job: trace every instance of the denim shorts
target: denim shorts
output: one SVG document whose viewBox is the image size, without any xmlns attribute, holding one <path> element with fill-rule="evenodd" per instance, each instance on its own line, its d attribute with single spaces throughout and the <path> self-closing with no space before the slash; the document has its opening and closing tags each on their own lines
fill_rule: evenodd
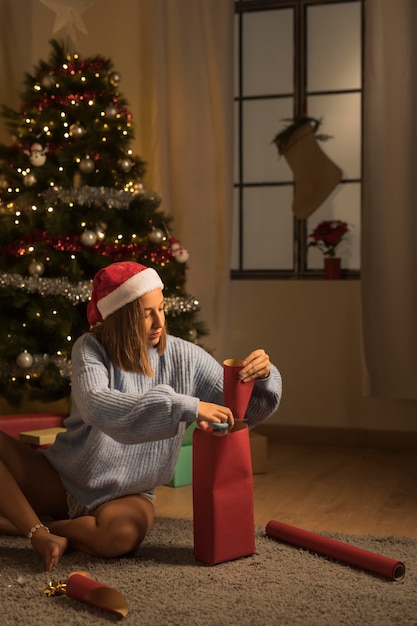
<svg viewBox="0 0 417 626">
<path fill-rule="evenodd" d="M 92 509 L 81 503 L 71 494 L 67 491 L 67 497 L 68 515 L 70 519 L 72 519 L 92 514 L 95 509 Z M 152 503 L 154 503 L 156 499 L 156 495 L 152 492 L 141 492 L 139 495 L 143 496 Z"/>
</svg>

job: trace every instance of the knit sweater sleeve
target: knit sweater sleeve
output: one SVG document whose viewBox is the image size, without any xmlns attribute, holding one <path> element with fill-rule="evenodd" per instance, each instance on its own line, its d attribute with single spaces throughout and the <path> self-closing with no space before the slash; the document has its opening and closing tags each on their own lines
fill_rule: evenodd
<svg viewBox="0 0 417 626">
<path fill-rule="evenodd" d="M 193 422 L 197 416 L 199 399 L 195 392 L 195 384 L 182 382 L 175 391 L 171 383 L 172 375 L 165 374 L 166 382 L 159 382 L 164 380 L 164 376 L 157 374 L 155 378 L 128 372 L 124 372 L 113 366 L 104 349 L 92 334 L 84 334 L 74 345 L 72 355 L 72 415 L 81 419 L 87 424 L 98 428 L 103 432 L 117 441 L 131 444 L 170 438 L 177 435 L 180 422 Z M 173 369 L 169 364 L 166 368 L 169 372 Z"/>
<path fill-rule="evenodd" d="M 276 366 L 270 363 L 270 375 L 265 379 L 256 379 L 246 414 L 248 425 L 250 429 L 265 421 L 271 417 L 274 412 L 278 409 L 282 395 L 282 380 L 281 375 Z"/>
</svg>

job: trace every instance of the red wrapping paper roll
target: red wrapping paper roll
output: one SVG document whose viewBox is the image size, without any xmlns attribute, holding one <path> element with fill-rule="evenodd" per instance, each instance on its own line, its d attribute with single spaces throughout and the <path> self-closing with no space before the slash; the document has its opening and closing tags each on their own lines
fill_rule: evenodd
<svg viewBox="0 0 417 626">
<path fill-rule="evenodd" d="M 244 419 L 247 408 L 254 386 L 254 380 L 247 382 L 242 382 L 239 376 L 243 361 L 239 359 L 228 359 L 223 362 L 224 381 L 223 390 L 223 395 L 224 405 L 231 409 L 235 419 Z"/>
<path fill-rule="evenodd" d="M 73 572 L 68 578 L 66 586 L 66 595 L 69 597 L 119 615 L 125 617 L 128 612 L 128 605 L 124 596 L 118 591 L 94 580 L 89 577 L 87 572 Z"/>
<path fill-rule="evenodd" d="M 403 579 L 405 575 L 405 565 L 401 562 L 351 545 L 282 523 L 277 521 L 271 520 L 266 524 L 266 534 L 271 537 L 294 545 L 315 552 L 391 579 L 397 581 Z"/>
</svg>

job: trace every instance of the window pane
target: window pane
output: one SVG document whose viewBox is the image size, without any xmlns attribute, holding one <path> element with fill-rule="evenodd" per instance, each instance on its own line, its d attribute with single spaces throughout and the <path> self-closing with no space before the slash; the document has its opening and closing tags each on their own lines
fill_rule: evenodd
<svg viewBox="0 0 417 626">
<path fill-rule="evenodd" d="M 308 98 L 308 107 L 309 115 L 317 119 L 322 119 L 322 125 L 319 129 L 319 133 L 330 135 L 330 139 L 320 142 L 320 146 L 328 155 L 343 171 L 343 178 L 360 178 L 361 174 L 361 94 L 341 94 L 330 96 L 313 96 Z"/>
<path fill-rule="evenodd" d="M 293 10 L 249 12 L 243 15 L 243 95 L 247 96 L 263 94 L 276 94 L 291 93 L 293 89 Z"/>
<path fill-rule="evenodd" d="M 256 270 L 275 271 L 282 277 L 297 277 L 323 269 L 323 254 L 314 248 L 304 249 L 305 238 L 316 224 L 326 219 L 338 219 L 348 222 L 350 231 L 347 240 L 338 247 L 344 270 L 360 271 L 360 241 L 362 122 L 362 0 L 325 1 L 293 0 L 269 3 L 264 0 L 251 0 L 247 10 L 240 1 L 235 23 L 236 52 L 235 75 L 235 127 L 234 212 L 231 245 L 231 268 L 252 277 L 256 277 Z M 322 121 L 318 134 L 329 135 L 329 140 L 319 141 L 319 146 L 343 172 L 343 180 L 307 221 L 295 221 L 292 208 L 295 185 L 309 184 L 303 171 L 296 172 L 296 180 L 285 156 L 280 155 L 272 139 L 293 120 L 295 112 L 302 113 Z M 311 157 L 304 153 L 303 167 L 310 168 Z"/>
<path fill-rule="evenodd" d="M 307 91 L 313 91 L 361 89 L 361 9 L 360 2 L 347 2 L 342 4 L 310 6 L 307 11 Z"/>
<path fill-rule="evenodd" d="M 291 174 L 285 159 L 279 157 L 276 146 L 272 143 L 275 136 L 282 126 L 282 120 L 293 117 L 293 101 L 291 97 L 281 99 L 253 100 L 244 101 L 243 110 L 243 182 L 287 181 L 292 179 Z"/>
<path fill-rule="evenodd" d="M 361 201 L 361 185 L 357 183 L 346 183 L 339 186 L 334 193 L 326 201 L 307 221 L 307 234 L 309 235 L 320 222 L 324 220 L 340 220 L 347 223 L 350 231 L 347 235 L 345 241 L 341 242 L 337 249 L 337 254 L 342 260 L 342 268 L 352 270 L 360 270 L 360 223 Z M 323 269 L 323 254 L 316 248 L 313 247 L 308 249 L 307 264 L 307 269 Z"/>
<path fill-rule="evenodd" d="M 278 187 L 265 187 L 245 188 L 243 194 L 243 269 L 293 269 L 293 218 L 291 209 L 293 192 L 292 186 L 282 186 Z"/>
</svg>

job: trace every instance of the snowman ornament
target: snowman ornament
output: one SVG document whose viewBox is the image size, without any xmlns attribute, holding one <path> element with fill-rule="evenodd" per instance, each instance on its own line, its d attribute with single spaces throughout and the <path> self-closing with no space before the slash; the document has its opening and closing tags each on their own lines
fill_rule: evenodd
<svg viewBox="0 0 417 626">
<path fill-rule="evenodd" d="M 35 143 L 30 146 L 30 151 L 25 151 L 29 156 L 29 160 L 31 164 L 36 167 L 39 167 L 44 165 L 46 161 L 46 153 L 48 149 L 43 147 L 40 143 Z"/>
</svg>

